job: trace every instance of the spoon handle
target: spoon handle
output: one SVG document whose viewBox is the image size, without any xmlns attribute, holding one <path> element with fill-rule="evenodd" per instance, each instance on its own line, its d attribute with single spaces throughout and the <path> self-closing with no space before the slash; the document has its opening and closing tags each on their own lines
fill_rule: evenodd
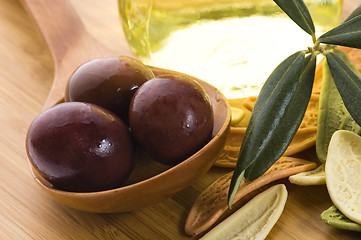
<svg viewBox="0 0 361 240">
<path fill-rule="evenodd" d="M 94 58 L 124 54 L 131 56 L 130 53 L 124 52 L 125 51 L 115 54 L 110 53 L 88 33 L 85 26 L 68 0 L 21 0 L 24 6 L 35 21 L 48 46 L 53 58 L 55 71 L 53 84 L 47 99 L 43 107 L 44 109 L 54 105 L 59 102 L 64 98 L 67 82 L 73 71 L 83 63 Z M 127 43 L 121 43 L 125 46 Z"/>
<path fill-rule="evenodd" d="M 71 5 L 67 0 L 56 1 L 42 0 L 22 0 L 24 5 L 35 21 L 49 48 L 53 56 L 55 63 L 59 62 L 69 50 L 73 48 L 72 46 L 76 45 L 80 35 L 87 35 L 85 27 L 83 23 Z"/>
</svg>

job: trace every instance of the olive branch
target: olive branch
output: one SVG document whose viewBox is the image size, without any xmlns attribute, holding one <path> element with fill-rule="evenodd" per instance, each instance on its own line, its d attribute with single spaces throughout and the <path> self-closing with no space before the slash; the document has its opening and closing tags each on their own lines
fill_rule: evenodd
<svg viewBox="0 0 361 240">
<path fill-rule="evenodd" d="M 243 178 L 249 181 L 256 179 L 268 170 L 283 154 L 292 140 L 303 119 L 311 95 L 315 73 L 317 56 L 321 54 L 325 56 L 334 82 L 341 96 L 348 111 L 357 124 L 361 125 L 361 109 L 357 103 L 361 103 L 361 80 L 358 76 L 339 55 L 334 49 L 338 46 L 343 46 L 361 49 L 361 6 L 355 10 L 339 25 L 317 38 L 313 21 L 308 9 L 303 0 L 273 0 L 296 24 L 311 36 L 314 46 L 294 53 L 277 66 L 268 78 L 260 92 L 254 107 L 240 150 L 236 166 L 232 177 L 228 194 L 228 204 L 230 208 L 236 193 Z"/>
</svg>

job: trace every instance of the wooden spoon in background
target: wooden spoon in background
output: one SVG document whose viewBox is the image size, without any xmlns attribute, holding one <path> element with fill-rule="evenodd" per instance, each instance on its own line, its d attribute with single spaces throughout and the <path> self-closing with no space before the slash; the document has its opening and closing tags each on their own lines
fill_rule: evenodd
<svg viewBox="0 0 361 240">
<path fill-rule="evenodd" d="M 55 72 L 52 87 L 42 109 L 45 109 L 54 105 L 63 99 L 67 82 L 74 70 L 83 63 L 94 58 L 108 57 L 118 55 L 124 55 L 134 57 L 126 41 L 122 42 L 117 53 L 112 53 L 107 50 L 88 33 L 83 23 L 71 5 L 67 0 L 58 0 L 54 1 L 48 0 L 22 0 L 23 5 L 34 19 L 48 46 L 53 57 Z"/>
</svg>

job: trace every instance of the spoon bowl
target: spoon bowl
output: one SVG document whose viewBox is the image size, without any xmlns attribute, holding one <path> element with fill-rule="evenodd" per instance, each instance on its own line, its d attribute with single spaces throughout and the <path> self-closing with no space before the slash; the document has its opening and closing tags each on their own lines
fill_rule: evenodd
<svg viewBox="0 0 361 240">
<path fill-rule="evenodd" d="M 182 75 L 187 78 L 192 78 L 201 84 L 206 91 L 212 103 L 214 118 L 213 137 L 204 147 L 187 159 L 175 166 L 171 167 L 160 164 L 150 159 L 143 153 L 137 152 L 136 157 L 137 163 L 133 172 L 128 181 L 123 187 L 99 192 L 69 192 L 56 189 L 37 173 L 29 160 L 30 170 L 35 180 L 45 192 L 57 201 L 69 207 L 84 211 L 101 213 L 120 212 L 125 212 L 134 210 L 162 200 L 189 186 L 198 178 L 207 172 L 223 149 L 230 127 L 231 116 L 230 105 L 221 92 L 208 83 L 188 75 L 160 68 L 150 67 L 156 76 L 173 75 L 173 74 Z M 90 35 L 70 4 L 67 0 L 58 1 L 38 0 L 22 0 L 25 7 L 31 14 L 38 26 L 48 46 L 53 57 L 55 68 L 53 84 L 47 99 L 43 107 L 45 109 L 63 101 L 67 81 L 74 70 L 83 63 L 94 58 L 122 55 L 133 56 L 125 40 L 119 48 L 119 53 L 112 53 L 105 49 Z"/>
<path fill-rule="evenodd" d="M 177 165 L 172 167 L 161 164 L 154 161 L 141 152 L 136 152 L 136 158 L 137 164 L 134 171 L 125 186 L 110 190 L 95 192 L 69 192 L 56 189 L 48 182 L 37 173 L 35 169 L 31 166 L 31 171 L 36 182 L 51 196 L 59 202 L 73 208 L 84 211 L 101 213 L 118 212 L 125 212 L 135 210 L 162 200 L 189 186 L 198 178 L 207 172 L 211 167 L 223 149 L 230 127 L 231 112 L 229 104 L 221 92 L 211 85 L 198 79 L 194 78 L 206 91 L 212 103 L 214 118 L 213 138 L 201 149 L 193 155 Z M 153 67 L 152 69 L 156 76 L 170 73 L 170 71 Z"/>
</svg>

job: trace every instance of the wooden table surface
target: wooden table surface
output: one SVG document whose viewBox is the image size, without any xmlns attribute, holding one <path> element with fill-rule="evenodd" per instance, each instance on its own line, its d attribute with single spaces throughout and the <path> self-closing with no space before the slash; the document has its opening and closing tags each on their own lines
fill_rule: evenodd
<svg viewBox="0 0 361 240">
<path fill-rule="evenodd" d="M 0 0 L 0 155 L 0 239 L 88 239 L 193 239 L 184 234 L 183 228 L 186 215 L 194 200 L 203 189 L 228 170 L 214 168 L 188 188 L 168 199 L 140 210 L 128 213 L 110 214 L 92 214 L 70 209 L 55 202 L 35 183 L 28 169 L 24 144 L 27 129 L 32 120 L 40 111 L 50 88 L 54 70 L 51 57 L 42 37 L 18 0 Z M 335 229 L 323 224 L 319 217 L 320 213 L 332 205 L 325 186 L 298 187 L 291 184 L 286 180 L 282 180 L 290 193 L 284 212 L 267 239 L 360 239 L 361 236 L 357 233 Z M 124 39 L 118 17 L 116 0 L 71 0 L 91 34 L 105 46 L 115 53 Z M 350 0 L 346 8 L 348 12 L 358 0 Z"/>
</svg>

